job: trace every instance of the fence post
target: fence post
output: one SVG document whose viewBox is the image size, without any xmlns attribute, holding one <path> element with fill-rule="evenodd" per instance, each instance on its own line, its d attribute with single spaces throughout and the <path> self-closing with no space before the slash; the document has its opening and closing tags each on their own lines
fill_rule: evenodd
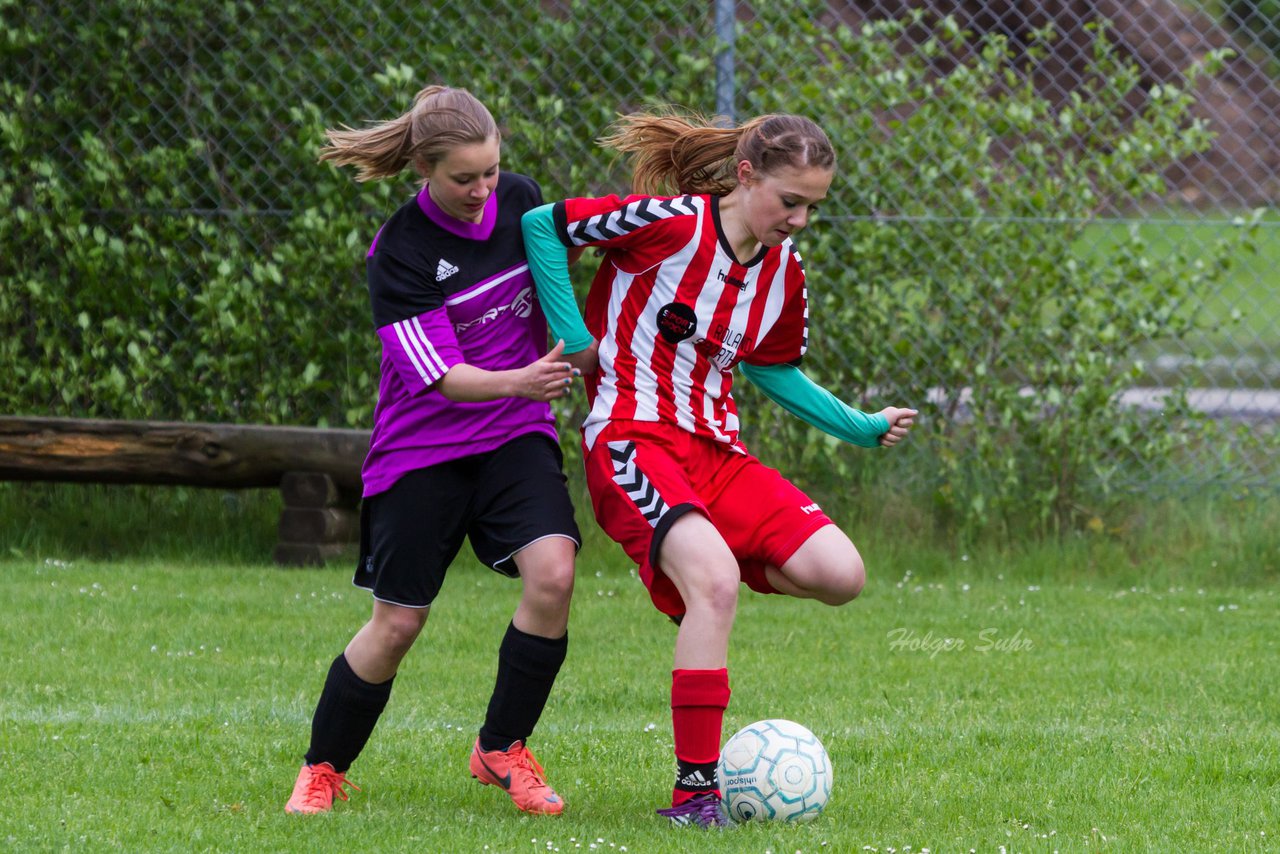
<svg viewBox="0 0 1280 854">
<path fill-rule="evenodd" d="M 719 48 L 715 58 L 716 80 L 716 111 L 718 115 L 726 117 L 731 123 L 736 121 L 735 108 L 735 89 L 734 76 L 735 66 L 734 45 L 736 29 L 736 0 L 715 0 L 715 27 Z"/>
</svg>

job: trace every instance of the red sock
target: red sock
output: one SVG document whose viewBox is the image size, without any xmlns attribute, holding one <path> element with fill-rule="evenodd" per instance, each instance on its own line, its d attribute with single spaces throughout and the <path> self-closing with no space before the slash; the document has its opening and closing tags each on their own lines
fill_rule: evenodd
<svg viewBox="0 0 1280 854">
<path fill-rule="evenodd" d="M 680 771 L 677 772 L 677 784 L 673 792 L 673 806 L 679 805 L 701 791 L 716 791 L 714 769 L 719 757 L 724 713 L 729 703 L 730 692 L 727 668 L 713 670 L 675 669 L 673 673 L 671 698 L 675 753 L 679 768 L 686 770 L 700 768 L 700 783 L 691 783 L 682 779 Z"/>
</svg>

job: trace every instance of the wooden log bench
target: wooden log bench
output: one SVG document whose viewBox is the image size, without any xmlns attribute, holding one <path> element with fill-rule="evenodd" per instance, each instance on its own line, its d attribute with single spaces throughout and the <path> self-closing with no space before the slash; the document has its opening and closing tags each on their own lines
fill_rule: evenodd
<svg viewBox="0 0 1280 854">
<path fill-rule="evenodd" d="M 96 420 L 63 418 L 0 416 L 0 480 L 130 484 L 181 485 L 224 489 L 280 488 L 284 505 L 278 525 L 278 541 L 272 558 L 282 566 L 318 565 L 351 549 L 359 536 L 360 469 L 369 443 L 370 431 L 203 423 Z"/>
</svg>

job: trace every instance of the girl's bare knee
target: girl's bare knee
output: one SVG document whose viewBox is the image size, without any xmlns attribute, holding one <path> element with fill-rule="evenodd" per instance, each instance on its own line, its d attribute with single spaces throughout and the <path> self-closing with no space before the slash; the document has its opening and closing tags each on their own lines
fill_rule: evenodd
<svg viewBox="0 0 1280 854">
<path fill-rule="evenodd" d="M 839 604 L 844 604 L 858 597 L 865 586 L 866 576 L 865 566 L 860 556 L 855 554 L 850 565 L 843 575 L 844 582 L 842 586 L 844 597 Z"/>
<path fill-rule="evenodd" d="M 386 652 L 397 658 L 406 654 L 416 640 L 425 622 L 427 615 L 427 609 L 416 609 L 400 608 L 389 614 L 384 615 L 379 622 L 379 636 Z"/>
<path fill-rule="evenodd" d="M 688 585 L 680 592 L 689 611 L 701 613 L 719 622 L 731 623 L 736 613 L 740 586 L 740 578 L 735 565 L 732 572 L 726 571 L 716 572 L 709 569 L 698 576 L 695 584 Z"/>
<path fill-rule="evenodd" d="M 527 591 L 539 600 L 549 602 L 566 602 L 572 595 L 575 577 L 574 565 L 571 561 L 541 567 L 537 572 L 528 574 L 523 581 Z"/>
</svg>

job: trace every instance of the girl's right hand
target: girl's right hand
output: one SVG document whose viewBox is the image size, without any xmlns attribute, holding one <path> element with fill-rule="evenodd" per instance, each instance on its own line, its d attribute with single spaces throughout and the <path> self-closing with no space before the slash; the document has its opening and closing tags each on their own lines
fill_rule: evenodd
<svg viewBox="0 0 1280 854">
<path fill-rule="evenodd" d="M 563 356 L 564 343 L 561 339 L 547 354 L 517 372 L 515 395 L 544 402 L 564 397 L 571 391 L 573 379 L 581 375 L 580 371 L 569 362 L 573 358 Z"/>
</svg>

